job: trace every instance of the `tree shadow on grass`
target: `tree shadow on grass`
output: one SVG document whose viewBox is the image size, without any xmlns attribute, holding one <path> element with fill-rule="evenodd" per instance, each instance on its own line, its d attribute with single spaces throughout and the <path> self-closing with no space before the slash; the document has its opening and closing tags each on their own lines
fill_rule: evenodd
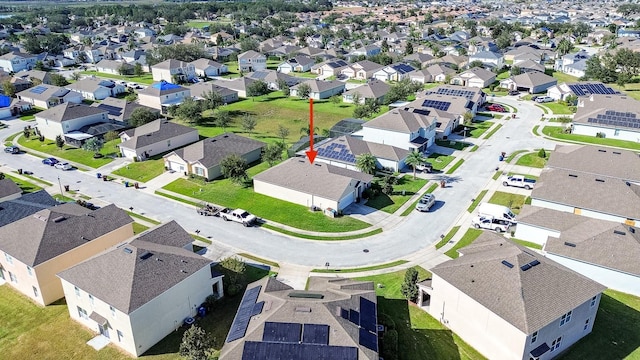
<svg viewBox="0 0 640 360">
<path fill-rule="evenodd" d="M 387 206 L 393 205 L 394 201 L 389 197 L 389 195 L 382 193 L 380 193 L 380 194 L 372 198 L 367 201 L 366 206 L 368 206 L 379 210 Z"/>
</svg>

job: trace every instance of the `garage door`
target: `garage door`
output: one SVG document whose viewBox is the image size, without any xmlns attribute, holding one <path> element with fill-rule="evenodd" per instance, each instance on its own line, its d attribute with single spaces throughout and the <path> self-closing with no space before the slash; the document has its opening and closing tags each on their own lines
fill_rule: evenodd
<svg viewBox="0 0 640 360">
<path fill-rule="evenodd" d="M 168 162 L 168 166 L 170 170 L 173 170 L 178 172 L 182 172 L 186 171 L 184 164 L 176 162 Z"/>
</svg>

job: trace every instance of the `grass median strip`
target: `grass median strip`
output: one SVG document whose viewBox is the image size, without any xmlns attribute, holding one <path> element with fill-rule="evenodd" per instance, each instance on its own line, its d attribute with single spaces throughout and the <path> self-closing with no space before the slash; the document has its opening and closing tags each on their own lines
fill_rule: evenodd
<svg viewBox="0 0 640 360">
<path fill-rule="evenodd" d="M 605 138 L 600 138 L 593 136 L 570 134 L 564 133 L 564 126 L 546 126 L 542 128 L 542 134 L 561 141 L 583 143 L 616 147 L 634 150 L 640 150 L 640 143 L 633 141 L 615 139 Z"/>
<path fill-rule="evenodd" d="M 439 249 L 448 243 L 458 231 L 460 228 L 460 226 L 455 226 L 449 231 L 445 237 L 444 237 L 435 245 L 436 249 Z"/>
<path fill-rule="evenodd" d="M 401 265 L 409 262 L 405 260 L 398 260 L 393 262 L 373 266 L 358 268 L 336 269 L 313 269 L 312 272 L 319 273 L 349 273 L 362 272 L 389 268 Z"/>
<path fill-rule="evenodd" d="M 379 234 L 384 231 L 380 228 L 376 229 L 365 233 L 359 234 L 339 236 L 323 236 L 303 234 L 283 229 L 267 224 L 262 224 L 261 227 L 295 237 L 312 240 L 319 240 L 328 241 L 345 240 L 358 239 L 367 237 Z"/>
<path fill-rule="evenodd" d="M 413 202 L 411 206 L 407 207 L 400 216 L 406 216 L 408 215 L 415 209 L 416 205 L 420 199 L 420 197 Z M 427 189 L 425 193 L 432 193 L 438 187 L 438 183 L 434 183 Z"/>
<path fill-rule="evenodd" d="M 194 206 L 198 206 L 199 205 L 198 203 L 175 196 L 159 191 L 157 191 L 156 189 L 155 194 L 174 200 L 190 205 Z"/>
<path fill-rule="evenodd" d="M 505 161 L 508 163 L 510 163 L 514 158 L 520 154 L 525 153 L 528 151 L 526 150 L 519 150 L 515 151 L 510 154 L 509 155 Z"/>
<path fill-rule="evenodd" d="M 502 126 L 502 124 L 499 124 L 492 129 L 484 138 L 484 139 L 488 139 L 498 131 Z"/>
<path fill-rule="evenodd" d="M 53 186 L 53 184 L 44 180 L 38 178 L 34 176 L 22 173 L 21 175 L 34 181 L 38 182 L 47 186 Z"/>
<path fill-rule="evenodd" d="M 131 212 L 132 211 L 127 211 L 128 214 L 132 217 L 137 218 L 146 222 L 151 223 L 157 225 L 161 224 L 161 222 L 154 220 L 139 214 Z"/>
<path fill-rule="evenodd" d="M 532 130 L 533 134 L 537 136 L 541 135 L 538 132 L 539 125 L 535 125 Z"/>
<path fill-rule="evenodd" d="M 239 256 L 256 261 L 260 263 L 268 265 L 272 267 L 276 267 L 278 268 L 280 267 L 278 263 L 261 258 L 247 253 L 238 253 Z"/>
<path fill-rule="evenodd" d="M 18 178 L 5 173 L 5 177 L 10 179 L 12 180 L 19 186 L 23 193 L 30 193 L 42 190 L 42 187 L 39 186 L 28 181 L 21 179 Z"/>
<path fill-rule="evenodd" d="M 455 171 L 464 163 L 464 159 L 459 159 L 456 164 L 455 164 L 450 168 L 446 171 L 446 174 L 451 174 Z"/>
<path fill-rule="evenodd" d="M 479 194 L 473 201 L 472 203 L 467 210 L 470 213 L 472 213 L 482 200 L 486 194 L 487 194 L 488 190 L 482 190 Z"/>
<path fill-rule="evenodd" d="M 482 234 L 483 230 L 474 229 L 470 227 L 460 240 L 449 250 L 444 254 L 454 259 L 459 257 L 459 254 L 457 250 L 462 248 L 470 244 L 478 237 Z"/>
<path fill-rule="evenodd" d="M 192 234 L 189 235 L 196 240 L 209 244 L 212 244 L 212 241 L 208 239 L 198 235 Z"/>
<path fill-rule="evenodd" d="M 469 152 L 473 152 L 477 151 L 479 147 L 478 145 L 474 145 L 469 151 Z"/>
</svg>

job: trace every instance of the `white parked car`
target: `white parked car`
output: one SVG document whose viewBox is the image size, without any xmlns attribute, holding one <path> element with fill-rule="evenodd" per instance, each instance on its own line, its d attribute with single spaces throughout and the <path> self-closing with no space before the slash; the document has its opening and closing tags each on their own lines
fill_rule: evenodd
<svg viewBox="0 0 640 360">
<path fill-rule="evenodd" d="M 64 170 L 64 171 L 73 169 L 73 166 L 70 164 L 66 162 L 62 163 L 63 162 L 59 162 L 55 164 L 54 167 L 58 169 Z"/>
<path fill-rule="evenodd" d="M 436 200 L 434 195 L 429 193 L 424 195 L 423 196 L 418 202 L 416 205 L 416 210 L 419 211 L 424 212 L 428 212 L 433 205 L 434 205 Z"/>
<path fill-rule="evenodd" d="M 536 98 L 535 101 L 539 103 L 553 102 L 554 100 L 554 99 L 548 96 L 540 96 Z"/>
<path fill-rule="evenodd" d="M 472 219 L 472 225 L 477 229 L 481 228 L 486 229 L 493 230 L 500 233 L 508 231 L 510 227 L 510 223 L 507 221 L 498 219 L 488 216 L 478 216 Z"/>
</svg>

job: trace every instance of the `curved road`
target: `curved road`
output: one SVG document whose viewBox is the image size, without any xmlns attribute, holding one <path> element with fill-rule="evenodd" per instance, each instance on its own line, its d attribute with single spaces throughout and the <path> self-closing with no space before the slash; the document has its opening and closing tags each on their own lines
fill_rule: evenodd
<svg viewBox="0 0 640 360">
<path fill-rule="evenodd" d="M 59 176 L 62 185 L 69 184 L 71 189 L 125 208 L 133 207 L 135 212 L 163 221 L 175 220 L 189 232 L 200 230 L 200 235 L 209 238 L 220 245 L 284 263 L 322 268 L 327 261 L 334 267 L 355 267 L 388 262 L 405 257 L 426 248 L 439 239 L 466 209 L 476 194 L 486 186 L 500 164 L 498 158 L 501 151 L 509 153 L 521 149 L 548 148 L 553 147 L 553 142 L 534 136 L 530 129 L 538 123 L 543 112 L 530 102 L 521 102 L 509 97 L 500 97 L 498 101 L 518 108 L 518 119 L 505 121 L 503 126 L 475 152 L 462 152 L 466 162 L 456 170 L 447 188 L 435 190 L 438 201 L 435 211 L 428 213 L 412 213 L 393 229 L 374 236 L 356 240 L 334 241 L 315 241 L 292 238 L 258 228 L 245 228 L 235 223 L 229 223 L 213 218 L 197 216 L 192 207 L 114 183 L 101 181 L 95 177 L 94 172 L 85 173 L 77 170 L 64 172 L 41 164 L 39 158 L 27 154 L 13 155 L 0 153 L 0 164 L 15 169 L 20 168 L 33 171 L 34 175 L 57 185 Z M 4 121 L 10 128 L 0 130 L 0 139 L 21 130 L 25 123 L 19 120 Z"/>
</svg>

